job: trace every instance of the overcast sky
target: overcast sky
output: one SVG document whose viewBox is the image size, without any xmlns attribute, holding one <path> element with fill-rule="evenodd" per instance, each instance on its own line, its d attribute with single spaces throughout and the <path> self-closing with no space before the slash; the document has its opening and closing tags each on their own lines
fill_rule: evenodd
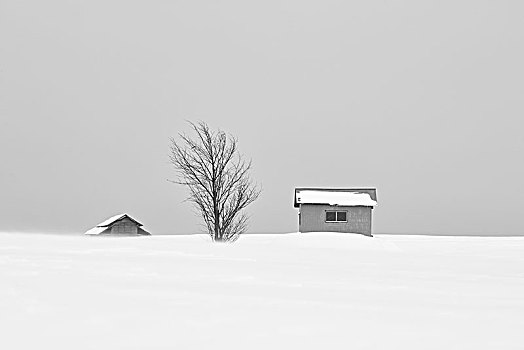
<svg viewBox="0 0 524 350">
<path fill-rule="evenodd" d="M 264 188 L 261 198 L 250 207 L 251 232 L 291 232 L 297 230 L 297 210 L 293 208 L 293 191 L 295 186 L 377 187 L 379 205 L 374 212 L 374 232 L 464 234 L 524 234 L 523 216 L 524 180 L 524 63 L 524 2 L 517 0 L 392 1 L 306 0 L 225 1 L 0 0 L 0 231 L 46 231 L 81 232 L 118 212 L 128 212 L 142 222 L 153 233 L 190 233 L 200 231 L 199 220 L 184 201 L 186 191 L 166 180 L 175 177 L 168 160 L 169 137 L 189 129 L 184 120 L 202 121 L 238 136 L 241 152 L 254 160 L 253 176 Z"/>
</svg>

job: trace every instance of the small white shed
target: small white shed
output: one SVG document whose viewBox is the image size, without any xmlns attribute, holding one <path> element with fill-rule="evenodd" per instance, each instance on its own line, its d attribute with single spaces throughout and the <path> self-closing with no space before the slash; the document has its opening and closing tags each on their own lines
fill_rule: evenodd
<svg viewBox="0 0 524 350">
<path fill-rule="evenodd" d="M 376 188 L 295 188 L 294 207 L 299 209 L 299 232 L 337 232 L 358 233 L 370 236 L 372 235 L 372 210 L 377 204 Z"/>
</svg>

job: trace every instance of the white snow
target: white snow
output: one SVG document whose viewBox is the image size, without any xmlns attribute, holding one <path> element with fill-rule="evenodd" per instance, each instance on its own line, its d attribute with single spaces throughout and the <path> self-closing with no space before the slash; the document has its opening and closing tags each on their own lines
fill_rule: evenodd
<svg viewBox="0 0 524 350">
<path fill-rule="evenodd" d="M 376 206 L 377 202 L 372 199 L 368 193 L 333 191 L 328 191 L 302 190 L 297 192 L 297 203 L 302 204 L 323 204 L 347 206 Z"/>
<path fill-rule="evenodd" d="M 0 349 L 248 349 L 524 349 L 524 238 L 435 237 L 380 235 L 373 237 L 333 233 L 245 235 L 234 244 L 212 244 L 206 236 L 156 236 L 88 238 L 82 235 L 67 236 L 62 235 L 0 233 Z"/>
</svg>

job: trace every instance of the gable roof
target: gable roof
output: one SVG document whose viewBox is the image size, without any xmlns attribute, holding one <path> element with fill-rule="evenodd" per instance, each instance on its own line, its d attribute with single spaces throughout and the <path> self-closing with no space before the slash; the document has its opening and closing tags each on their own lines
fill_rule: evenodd
<svg viewBox="0 0 524 350">
<path fill-rule="evenodd" d="M 136 224 L 139 228 L 143 226 L 143 225 L 125 213 L 121 214 L 119 214 L 109 218 L 100 223 L 96 226 L 85 232 L 85 234 L 90 235 L 98 235 L 105 232 L 105 231 L 110 229 L 114 224 L 126 218 L 130 220 Z M 146 233 L 144 234 L 149 234 L 148 232 L 142 229 L 142 231 Z"/>
<path fill-rule="evenodd" d="M 125 218 L 127 218 L 135 223 L 139 226 L 143 226 L 143 225 L 134 219 L 129 216 L 128 214 L 124 213 L 120 214 L 119 214 L 107 219 L 104 221 L 98 224 L 97 227 L 107 227 Z"/>
<path fill-rule="evenodd" d="M 302 204 L 322 204 L 348 206 L 370 206 L 372 207 L 377 205 L 376 189 L 374 188 L 295 188 L 294 207 L 298 208 Z"/>
</svg>

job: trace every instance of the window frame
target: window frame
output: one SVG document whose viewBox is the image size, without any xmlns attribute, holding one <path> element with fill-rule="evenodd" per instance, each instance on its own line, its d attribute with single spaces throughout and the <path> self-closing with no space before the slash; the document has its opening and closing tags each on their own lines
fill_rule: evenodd
<svg viewBox="0 0 524 350">
<path fill-rule="evenodd" d="M 347 223 L 347 215 L 348 211 L 346 210 L 325 210 L 325 223 Z M 335 221 L 329 221 L 327 218 L 327 213 L 330 212 L 334 212 L 335 214 Z M 344 220 L 338 220 L 338 213 L 345 213 L 346 219 Z"/>
</svg>

